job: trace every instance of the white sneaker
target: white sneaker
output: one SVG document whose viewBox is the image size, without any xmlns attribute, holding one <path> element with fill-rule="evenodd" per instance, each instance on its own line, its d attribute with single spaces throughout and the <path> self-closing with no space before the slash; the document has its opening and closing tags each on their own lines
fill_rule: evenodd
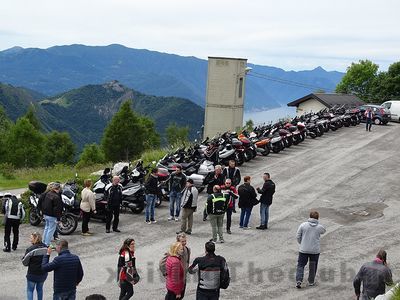
<svg viewBox="0 0 400 300">
<path fill-rule="evenodd" d="M 169 218 L 168 216 L 168 221 L 170 221 L 174 219 L 174 217 L 170 216 Z"/>
<path fill-rule="evenodd" d="M 248 230 L 252 228 L 249 226 L 247 227 L 243 227 L 243 229 Z"/>
<path fill-rule="evenodd" d="M 145 221 L 146 224 L 151 224 L 151 221 Z"/>
<path fill-rule="evenodd" d="M 152 220 L 154 221 L 152 221 L 150 222 L 154 224 L 158 222 L 156 220 Z"/>
<path fill-rule="evenodd" d="M 177 217 L 175 217 L 175 222 L 178 222 L 179 220 L 179 218 Z"/>
</svg>

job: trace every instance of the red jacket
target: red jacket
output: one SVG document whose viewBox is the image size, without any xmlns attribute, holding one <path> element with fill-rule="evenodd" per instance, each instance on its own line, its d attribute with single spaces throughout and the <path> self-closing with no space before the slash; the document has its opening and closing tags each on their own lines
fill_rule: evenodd
<svg viewBox="0 0 400 300">
<path fill-rule="evenodd" d="M 230 186 L 228 190 L 225 185 L 221 185 L 220 188 L 222 193 L 227 193 L 229 192 L 230 194 L 228 206 L 228 208 L 232 208 L 235 209 L 235 201 L 238 197 L 238 193 L 235 187 L 234 186 Z"/>
<path fill-rule="evenodd" d="M 174 256 L 168 256 L 167 260 L 166 261 L 166 286 L 167 290 L 172 292 L 176 295 L 180 295 L 183 291 L 184 287 L 184 271 L 181 260 L 178 257 Z"/>
<path fill-rule="evenodd" d="M 119 279 L 121 281 L 127 280 L 126 279 L 126 266 L 132 266 L 136 267 L 135 264 L 135 259 L 134 252 L 129 252 L 128 261 L 126 261 L 125 256 L 126 251 L 122 251 L 119 257 L 118 264 Z M 122 272 L 119 271 L 122 269 Z"/>
</svg>

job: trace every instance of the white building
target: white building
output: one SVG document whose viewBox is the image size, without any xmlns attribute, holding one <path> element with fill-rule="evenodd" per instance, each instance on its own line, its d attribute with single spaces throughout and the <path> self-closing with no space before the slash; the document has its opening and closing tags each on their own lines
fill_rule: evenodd
<svg viewBox="0 0 400 300">
<path fill-rule="evenodd" d="M 206 99 L 204 137 L 212 137 L 219 133 L 222 133 L 229 130 L 236 131 L 243 126 L 243 113 L 245 90 L 245 79 L 247 63 L 247 59 L 218 57 L 208 57 L 208 73 Z"/>
<path fill-rule="evenodd" d="M 296 112 L 298 116 L 306 113 L 313 112 L 317 112 L 325 108 L 331 108 L 336 105 L 345 105 L 349 107 L 358 106 L 366 104 L 355 95 L 342 94 L 328 93 L 312 93 L 287 104 L 288 106 L 292 106 L 297 107 Z"/>
</svg>

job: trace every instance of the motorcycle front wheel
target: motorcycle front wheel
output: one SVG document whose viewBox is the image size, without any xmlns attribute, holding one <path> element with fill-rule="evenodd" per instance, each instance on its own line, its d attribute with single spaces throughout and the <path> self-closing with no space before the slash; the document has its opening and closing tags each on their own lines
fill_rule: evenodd
<svg viewBox="0 0 400 300">
<path fill-rule="evenodd" d="M 32 226 L 38 226 L 41 222 L 42 220 L 39 214 L 38 213 L 36 208 L 32 207 L 30 210 L 29 215 L 29 221 Z"/>
<path fill-rule="evenodd" d="M 57 230 L 59 234 L 64 235 L 69 235 L 73 233 L 76 229 L 78 225 L 78 221 L 76 217 L 71 214 L 63 214 L 57 226 Z"/>
</svg>

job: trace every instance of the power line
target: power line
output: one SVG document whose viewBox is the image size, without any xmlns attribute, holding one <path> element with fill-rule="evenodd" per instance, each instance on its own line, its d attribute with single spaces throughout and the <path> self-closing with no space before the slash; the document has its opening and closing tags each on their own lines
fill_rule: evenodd
<svg viewBox="0 0 400 300">
<path fill-rule="evenodd" d="M 323 87 L 315 86 L 299 82 L 289 80 L 272 76 L 251 71 L 251 73 L 247 74 L 247 76 L 251 76 L 257 78 L 263 79 L 276 82 L 287 85 L 299 87 L 306 88 L 313 90 L 319 90 L 317 89 L 323 90 L 329 92 L 335 92 L 331 89 L 325 88 Z"/>
</svg>

